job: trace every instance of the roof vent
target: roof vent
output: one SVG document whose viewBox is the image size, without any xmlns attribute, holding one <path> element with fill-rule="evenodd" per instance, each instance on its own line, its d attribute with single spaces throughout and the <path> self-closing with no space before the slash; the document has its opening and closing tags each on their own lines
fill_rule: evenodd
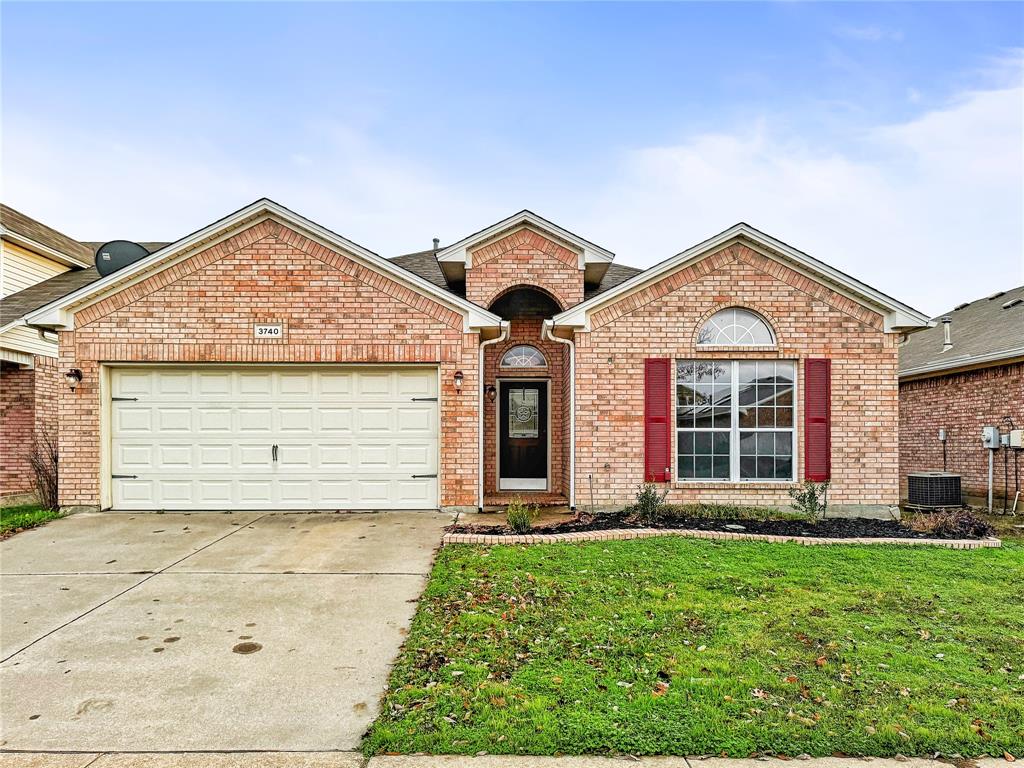
<svg viewBox="0 0 1024 768">
<path fill-rule="evenodd" d="M 117 240 L 106 243 L 97 249 L 95 256 L 95 265 L 100 275 L 105 277 L 149 255 L 149 251 L 137 243 L 124 240 Z"/>
<path fill-rule="evenodd" d="M 943 325 L 944 339 L 942 351 L 945 352 L 952 348 L 953 345 L 951 339 L 951 323 L 952 319 L 949 315 L 942 317 L 941 321 Z"/>
<path fill-rule="evenodd" d="M 1018 297 L 1009 300 L 1002 305 L 1002 309 L 1008 309 L 1012 307 L 1020 304 L 1024 302 L 1024 298 Z"/>
<path fill-rule="evenodd" d="M 436 237 L 435 236 L 432 240 L 433 246 L 433 251 L 436 253 L 439 249 L 440 239 Z"/>
<path fill-rule="evenodd" d="M 987 297 L 989 301 L 990 300 L 993 300 L 1005 294 L 1005 291 L 998 291 Z"/>
<path fill-rule="evenodd" d="M 954 311 L 958 311 L 969 306 L 971 302 L 964 302 L 954 308 Z"/>
</svg>

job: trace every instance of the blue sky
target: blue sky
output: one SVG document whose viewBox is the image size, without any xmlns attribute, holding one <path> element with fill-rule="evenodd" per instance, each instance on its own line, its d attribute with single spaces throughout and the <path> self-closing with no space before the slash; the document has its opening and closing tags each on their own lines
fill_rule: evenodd
<svg viewBox="0 0 1024 768">
<path fill-rule="evenodd" d="M 175 239 L 261 196 L 268 196 L 386 256 L 428 247 L 434 235 L 449 243 L 525 206 L 616 252 L 621 262 L 646 267 L 742 219 L 932 314 L 1024 279 L 1024 5 L 1019 3 L 533 4 L 10 3 L 2 4 L 2 197 L 16 207 L 80 239 Z"/>
</svg>

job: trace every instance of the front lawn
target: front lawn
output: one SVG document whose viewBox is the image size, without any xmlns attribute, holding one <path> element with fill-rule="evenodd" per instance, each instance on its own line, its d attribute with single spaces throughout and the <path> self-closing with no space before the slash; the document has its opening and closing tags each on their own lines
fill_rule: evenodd
<svg viewBox="0 0 1024 768">
<path fill-rule="evenodd" d="M 0 508 L 0 539 L 7 538 L 20 530 L 38 526 L 61 516 L 57 511 L 42 509 L 35 505 L 19 506 Z"/>
<path fill-rule="evenodd" d="M 998 549 L 959 551 L 927 547 L 849 546 L 819 547 L 691 540 L 669 537 L 631 541 L 499 547 L 449 546 L 442 550 L 391 678 L 381 715 L 363 743 L 368 755 L 388 752 L 573 754 L 584 753 L 676 754 L 891 755 L 1024 755 L 1024 546 L 1015 542 Z"/>
</svg>

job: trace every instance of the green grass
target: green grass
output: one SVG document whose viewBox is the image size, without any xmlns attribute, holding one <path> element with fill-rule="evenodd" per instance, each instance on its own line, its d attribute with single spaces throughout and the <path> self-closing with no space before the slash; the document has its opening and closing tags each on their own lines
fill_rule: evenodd
<svg viewBox="0 0 1024 768">
<path fill-rule="evenodd" d="M 750 755 L 756 753 L 832 755 L 1024 754 L 1024 545 L 1016 541 L 999 550 L 957 551 L 926 547 L 822 547 L 705 541 L 669 538 L 568 545 L 445 547 L 439 556 L 383 702 L 382 713 L 363 743 L 367 755 L 388 752 L 570 754 L 593 753 Z"/>
<path fill-rule="evenodd" d="M 6 537 L 21 529 L 36 527 L 61 516 L 57 511 L 42 509 L 34 504 L 19 506 L 0 508 L 0 537 Z"/>
</svg>

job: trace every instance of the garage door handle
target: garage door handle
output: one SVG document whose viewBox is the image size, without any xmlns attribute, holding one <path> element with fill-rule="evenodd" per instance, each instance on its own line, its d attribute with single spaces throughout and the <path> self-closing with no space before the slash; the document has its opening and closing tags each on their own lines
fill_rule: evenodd
<svg viewBox="0 0 1024 768">
<path fill-rule="evenodd" d="M 277 446 L 276 444 L 272 446 L 272 461 L 277 463 L 278 459 L 278 444 Z"/>
<path fill-rule="evenodd" d="M 138 476 L 133 474 L 111 474 L 112 479 L 137 479 Z"/>
<path fill-rule="evenodd" d="M 437 478 L 437 473 L 433 474 L 415 474 L 411 476 L 414 479 Z"/>
<path fill-rule="evenodd" d="M 439 398 L 435 397 L 414 397 L 410 399 L 413 402 L 437 402 Z"/>
<path fill-rule="evenodd" d="M 114 396 L 110 398 L 112 402 L 125 402 L 129 401 L 133 402 L 137 402 L 139 398 L 133 397 L 124 397 Z"/>
</svg>

